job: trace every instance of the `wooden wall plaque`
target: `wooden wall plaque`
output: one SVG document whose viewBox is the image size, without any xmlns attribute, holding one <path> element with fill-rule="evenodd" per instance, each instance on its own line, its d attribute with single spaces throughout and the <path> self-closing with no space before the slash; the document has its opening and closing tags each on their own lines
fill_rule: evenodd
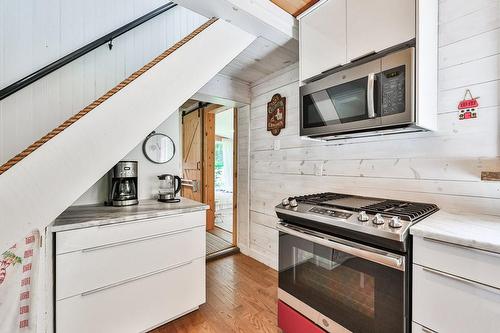
<svg viewBox="0 0 500 333">
<path fill-rule="evenodd" d="M 279 94 L 275 94 L 267 105 L 267 130 L 271 132 L 275 137 L 279 134 L 282 128 L 285 128 L 286 114 L 286 97 L 283 97 Z"/>
</svg>

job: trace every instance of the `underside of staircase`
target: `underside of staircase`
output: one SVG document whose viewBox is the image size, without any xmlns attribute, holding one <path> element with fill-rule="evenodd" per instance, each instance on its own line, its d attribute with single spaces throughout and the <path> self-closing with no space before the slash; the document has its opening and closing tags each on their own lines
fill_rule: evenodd
<svg viewBox="0 0 500 333">
<path fill-rule="evenodd" d="M 194 94 L 253 41 L 255 37 L 222 20 L 211 19 L 89 105 L 0 167 L 0 249 L 8 248 L 13 240 L 20 238 L 31 230 L 44 228 L 50 223 L 155 128 Z"/>
</svg>

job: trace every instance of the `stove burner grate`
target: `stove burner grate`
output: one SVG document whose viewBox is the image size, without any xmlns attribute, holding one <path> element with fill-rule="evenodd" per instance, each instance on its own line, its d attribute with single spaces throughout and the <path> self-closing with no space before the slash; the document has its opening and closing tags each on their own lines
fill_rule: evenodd
<svg viewBox="0 0 500 333">
<path fill-rule="evenodd" d="M 344 198 L 349 197 L 349 195 L 333 193 L 329 192 L 324 192 L 326 193 L 319 193 L 313 194 L 294 197 L 294 198 L 297 202 L 309 204 L 319 204 L 326 201 L 335 200 Z"/>
<path fill-rule="evenodd" d="M 437 206 L 433 204 L 420 203 L 400 201 L 394 200 L 385 200 L 381 202 L 369 205 L 362 207 L 361 209 L 374 214 L 378 213 L 385 214 L 396 215 L 403 219 L 411 222 L 415 222 L 420 220 L 426 217 L 439 210 Z"/>
</svg>

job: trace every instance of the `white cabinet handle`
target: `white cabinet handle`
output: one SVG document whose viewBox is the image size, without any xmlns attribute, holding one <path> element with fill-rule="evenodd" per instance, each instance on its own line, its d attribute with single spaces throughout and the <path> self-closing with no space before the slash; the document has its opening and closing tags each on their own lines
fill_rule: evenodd
<svg viewBox="0 0 500 333">
<path fill-rule="evenodd" d="M 158 234 L 150 236 L 147 236 L 130 240 L 122 241 L 109 244 L 92 247 L 83 249 L 81 252 L 86 253 L 114 247 L 119 246 L 125 245 L 133 243 L 140 242 L 153 239 L 175 235 L 179 234 L 186 233 L 193 231 L 193 229 L 185 229 L 183 230 L 175 231 Z"/>
<path fill-rule="evenodd" d="M 194 261 L 192 260 L 190 261 L 170 266 L 153 272 L 144 274 L 136 277 L 131 278 L 121 281 L 102 287 L 90 290 L 82 293 L 81 296 L 86 296 L 119 286 L 139 280 L 145 278 L 162 273 L 168 271 L 176 269 L 190 264 Z"/>
<path fill-rule="evenodd" d="M 489 285 L 484 284 L 471 280 L 454 275 L 443 272 L 426 267 L 422 267 L 423 270 L 430 273 L 441 276 L 442 277 L 454 280 L 462 283 L 467 284 L 475 288 L 478 288 L 488 292 L 500 295 L 500 289 Z"/>
</svg>

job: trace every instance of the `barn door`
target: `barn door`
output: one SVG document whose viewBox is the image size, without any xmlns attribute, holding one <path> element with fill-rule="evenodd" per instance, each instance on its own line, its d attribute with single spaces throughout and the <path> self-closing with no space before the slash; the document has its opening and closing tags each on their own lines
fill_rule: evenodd
<svg viewBox="0 0 500 333">
<path fill-rule="evenodd" d="M 183 161 L 182 165 L 183 171 L 183 180 L 181 189 L 181 193 L 183 197 L 194 200 L 199 202 L 203 202 L 202 172 L 203 132 L 203 127 L 201 114 L 201 110 L 197 110 L 183 115 L 182 122 L 182 132 L 183 140 L 182 144 L 183 150 Z"/>
</svg>

